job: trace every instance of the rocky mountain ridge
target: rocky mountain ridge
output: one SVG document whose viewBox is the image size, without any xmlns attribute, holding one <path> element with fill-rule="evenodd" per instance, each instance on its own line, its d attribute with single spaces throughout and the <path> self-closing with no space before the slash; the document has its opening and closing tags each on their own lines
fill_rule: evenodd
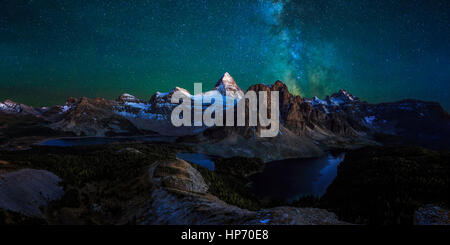
<svg viewBox="0 0 450 245">
<path fill-rule="evenodd" d="M 47 122 L 46 126 L 54 130 L 72 133 L 79 136 L 109 136 L 155 134 L 180 137 L 180 141 L 197 144 L 200 152 L 221 155 L 227 154 L 236 155 L 240 154 L 262 157 L 267 161 L 289 157 L 307 157 L 320 155 L 325 150 L 335 148 L 349 148 L 364 145 L 376 144 L 376 135 L 389 135 L 399 137 L 416 144 L 429 144 L 433 147 L 448 147 L 450 143 L 450 115 L 437 103 L 410 99 L 388 103 L 372 104 L 362 101 L 345 90 L 341 90 L 322 100 L 316 97 L 304 98 L 291 94 L 287 86 L 280 80 L 271 85 L 258 84 L 250 86 L 247 91 L 279 91 L 280 127 L 279 134 L 272 138 L 261 138 L 257 136 L 261 127 L 208 127 L 204 126 L 178 127 L 173 126 L 170 120 L 171 111 L 178 105 L 170 102 L 173 92 L 181 92 L 191 99 L 193 107 L 198 100 L 204 111 L 211 103 L 204 102 L 215 93 L 220 93 L 224 100 L 225 109 L 234 108 L 242 96 L 243 91 L 237 84 L 229 73 L 225 73 L 215 85 L 213 90 L 195 95 L 182 88 L 176 87 L 171 91 L 166 93 L 157 92 L 147 102 L 129 94 L 123 94 L 115 100 L 80 98 L 69 98 L 65 105 L 46 108 L 34 108 L 7 100 L 0 104 L 0 113 L 18 115 L 32 115 Z"/>
</svg>

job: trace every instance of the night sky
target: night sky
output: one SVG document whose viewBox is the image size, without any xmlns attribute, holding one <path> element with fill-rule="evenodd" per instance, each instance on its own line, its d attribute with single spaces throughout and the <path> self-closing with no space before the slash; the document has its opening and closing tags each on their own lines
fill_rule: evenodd
<svg viewBox="0 0 450 245">
<path fill-rule="evenodd" d="M 204 89 L 210 89 L 224 72 L 228 71 L 243 89 L 254 83 L 272 83 L 277 80 L 283 80 L 293 93 L 308 97 L 316 95 L 321 98 L 342 88 L 369 102 L 393 101 L 405 98 L 415 98 L 440 102 L 446 109 L 450 109 L 449 89 L 450 85 L 450 0 L 381 0 L 296 0 L 286 1 L 258 0 L 223 1 L 215 0 L 151 0 L 147 1 L 51 0 L 2 0 L 0 4 L 0 100 L 9 99 L 36 106 L 63 104 L 67 97 L 75 96 L 115 98 L 125 91 L 147 100 L 155 91 L 167 91 L 178 85 L 192 91 L 194 82 L 203 82 Z"/>
</svg>

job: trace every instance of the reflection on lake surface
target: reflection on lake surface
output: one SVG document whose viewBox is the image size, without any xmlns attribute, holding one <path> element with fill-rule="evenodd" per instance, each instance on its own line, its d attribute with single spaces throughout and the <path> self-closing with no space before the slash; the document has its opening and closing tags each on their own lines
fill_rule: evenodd
<svg viewBox="0 0 450 245">
<path fill-rule="evenodd" d="M 81 145 L 97 145 L 113 143 L 118 142 L 131 142 L 136 141 L 159 142 L 168 142 L 172 143 L 176 141 L 176 137 L 164 136 L 143 136 L 141 137 L 92 137 L 70 138 L 63 138 L 47 140 L 38 144 L 45 146 L 58 146 L 65 147 Z"/>
<path fill-rule="evenodd" d="M 287 201 L 292 201 L 306 195 L 321 196 L 325 193 L 327 188 L 333 181 L 337 174 L 337 166 L 344 160 L 345 152 L 336 156 L 330 155 L 321 158 L 303 159 L 290 159 L 271 162 L 267 163 L 263 172 L 252 177 L 253 182 L 252 189 L 255 194 L 262 198 Z"/>
<path fill-rule="evenodd" d="M 207 168 L 212 171 L 214 171 L 214 157 L 198 153 L 178 153 L 177 156 L 177 158 L 183 159 L 183 160 L 191 162 L 199 165 L 203 167 Z"/>
</svg>

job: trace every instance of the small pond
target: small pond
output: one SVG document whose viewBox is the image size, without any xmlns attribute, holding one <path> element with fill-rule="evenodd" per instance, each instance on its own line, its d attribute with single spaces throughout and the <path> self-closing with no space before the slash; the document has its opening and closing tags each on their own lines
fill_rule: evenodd
<svg viewBox="0 0 450 245">
<path fill-rule="evenodd" d="M 183 153 L 183 152 L 177 154 L 177 158 L 178 158 L 197 164 L 208 169 L 212 171 L 214 171 L 214 160 L 218 158 L 214 157 L 198 153 Z"/>
</svg>

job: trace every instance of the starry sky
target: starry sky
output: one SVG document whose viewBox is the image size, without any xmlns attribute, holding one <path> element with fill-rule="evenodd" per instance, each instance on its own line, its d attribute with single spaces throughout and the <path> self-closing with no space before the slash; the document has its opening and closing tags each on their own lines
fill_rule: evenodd
<svg viewBox="0 0 450 245">
<path fill-rule="evenodd" d="M 450 106 L 450 16 L 450 1 L 446 0 L 270 0 L 132 0 L 126 1 L 86 0 L 4 0 L 0 2 L 0 100 L 9 99 L 36 106 L 63 104 L 67 97 L 102 97 L 113 99 L 126 92 L 147 100 L 157 91 L 167 91 L 177 86 L 193 91 L 193 82 L 203 82 L 203 89 L 211 89 L 223 73 L 229 72 L 243 89 L 255 83 L 272 83 L 278 79 L 287 83 L 291 92 L 307 97 L 317 96 L 321 98 L 342 88 L 363 99 L 373 103 L 411 98 L 438 101 L 448 110 Z"/>
</svg>

